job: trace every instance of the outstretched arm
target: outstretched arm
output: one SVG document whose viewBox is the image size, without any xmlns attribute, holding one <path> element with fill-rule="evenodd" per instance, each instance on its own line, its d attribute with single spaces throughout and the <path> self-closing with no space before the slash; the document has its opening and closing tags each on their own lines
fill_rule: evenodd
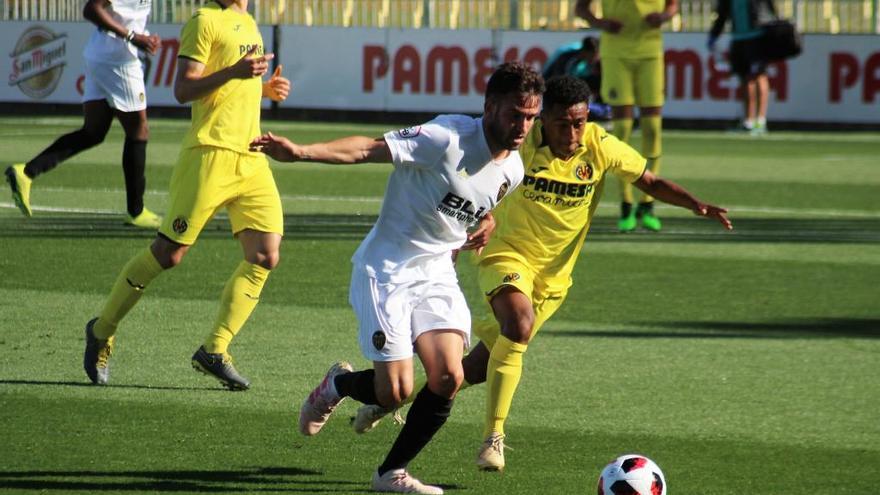
<svg viewBox="0 0 880 495">
<path fill-rule="evenodd" d="M 280 136 L 275 135 L 270 132 L 253 140 L 250 144 L 250 150 L 264 153 L 281 162 L 292 162 L 301 161 L 334 164 L 383 163 L 391 163 L 392 157 L 390 149 L 384 138 L 372 138 L 364 136 L 353 136 L 327 142 L 300 145 Z"/>
<path fill-rule="evenodd" d="M 697 215 L 715 219 L 728 230 L 733 230 L 732 224 L 726 215 L 727 209 L 701 202 L 685 189 L 676 183 L 661 178 L 646 170 L 642 176 L 633 184 L 638 188 L 648 194 L 664 202 L 691 210 Z"/>
</svg>

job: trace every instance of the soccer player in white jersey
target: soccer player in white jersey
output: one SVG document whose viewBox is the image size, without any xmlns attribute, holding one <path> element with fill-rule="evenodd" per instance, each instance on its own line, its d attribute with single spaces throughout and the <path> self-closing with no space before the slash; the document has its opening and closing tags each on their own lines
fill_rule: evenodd
<svg viewBox="0 0 880 495">
<path fill-rule="evenodd" d="M 394 165 L 378 220 L 353 257 L 350 302 L 359 320 L 359 343 L 363 354 L 374 363 L 373 369 L 354 372 L 348 363 L 336 363 L 302 404 L 298 429 L 305 435 L 317 435 L 339 402 L 348 396 L 366 404 L 377 404 L 389 409 L 400 406 L 413 392 L 413 353 L 418 354 L 427 374 L 427 385 L 416 394 L 405 424 L 384 461 L 372 476 L 373 491 L 442 494 L 442 488 L 423 484 L 408 474 L 406 467 L 448 419 L 453 399 L 463 380 L 462 355 L 469 342 L 471 321 L 467 304 L 458 284 L 451 253 L 458 249 L 482 249 L 495 225 L 489 211 L 521 182 L 525 171 L 517 149 L 523 142 L 539 112 L 544 83 L 540 75 L 521 63 L 508 63 L 498 67 L 487 83 L 483 118 L 444 114 L 425 124 L 388 133 L 378 139 L 356 136 L 325 143 L 299 145 L 269 133 L 254 140 L 251 146 L 281 161 L 309 161 L 342 164 L 389 162 Z"/>
<path fill-rule="evenodd" d="M 43 173 L 50 171 L 63 161 L 102 142 L 108 132 L 114 116 L 118 119 L 125 132 L 122 162 L 127 198 L 127 224 L 144 228 L 157 229 L 162 218 L 144 207 L 146 147 L 149 134 L 146 111 L 146 101 L 143 69 L 138 56 L 139 50 L 155 55 L 160 45 L 159 37 L 148 33 L 145 28 L 151 9 L 151 0 L 88 0 L 83 11 L 84 17 L 97 26 L 83 52 L 86 70 L 83 95 L 84 123 L 80 129 L 64 135 L 27 163 L 9 165 L 5 172 L 15 203 L 25 216 L 31 217 L 30 191 L 33 179 Z"/>
</svg>

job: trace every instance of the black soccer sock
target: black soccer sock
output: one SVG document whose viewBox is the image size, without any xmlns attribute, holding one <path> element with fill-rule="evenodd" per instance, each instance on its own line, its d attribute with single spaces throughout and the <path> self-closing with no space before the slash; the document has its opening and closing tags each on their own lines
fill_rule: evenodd
<svg viewBox="0 0 880 495">
<path fill-rule="evenodd" d="M 122 162 L 124 175 L 127 198 L 127 211 L 133 218 L 142 212 L 144 207 L 143 198 L 145 190 L 146 181 L 145 176 L 145 166 L 147 141 L 126 138 L 124 145 Z"/>
<path fill-rule="evenodd" d="M 338 394 L 342 397 L 351 397 L 360 402 L 366 404 L 375 405 L 379 404 L 376 397 L 374 385 L 375 371 L 372 369 L 362 371 L 339 374 L 334 379 L 334 384 Z"/>
<path fill-rule="evenodd" d="M 625 202 L 621 202 L 621 218 L 624 218 L 629 217 L 632 211 L 632 203 Z"/>
<path fill-rule="evenodd" d="M 24 170 L 25 174 L 32 179 L 55 168 L 58 164 L 82 151 L 90 148 L 102 142 L 103 138 L 90 133 L 83 129 L 66 134 L 60 137 L 42 152 L 27 163 Z"/>
<path fill-rule="evenodd" d="M 448 419 L 454 400 L 434 394 L 426 385 L 417 395 L 407 415 L 406 422 L 385 459 L 378 469 L 379 476 L 391 470 L 405 468 L 427 444 Z"/>
<path fill-rule="evenodd" d="M 639 218 L 646 214 L 653 214 L 653 202 L 639 202 L 636 212 L 636 216 Z"/>
</svg>

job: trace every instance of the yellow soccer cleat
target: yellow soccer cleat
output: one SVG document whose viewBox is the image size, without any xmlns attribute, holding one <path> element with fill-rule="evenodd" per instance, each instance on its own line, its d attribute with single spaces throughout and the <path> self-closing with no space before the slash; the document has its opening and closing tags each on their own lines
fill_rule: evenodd
<svg viewBox="0 0 880 495">
<path fill-rule="evenodd" d="M 158 229 L 161 225 L 162 221 L 162 217 L 144 207 L 141 213 L 134 217 L 128 214 L 125 223 L 127 225 L 133 226 L 146 229 Z"/>
<path fill-rule="evenodd" d="M 477 468 L 483 471 L 503 471 L 505 466 L 504 451 L 504 435 L 493 431 L 482 444 L 477 459 Z"/>
<path fill-rule="evenodd" d="M 83 363 L 84 369 L 92 383 L 98 385 L 106 385 L 109 380 L 109 359 L 112 355 L 114 344 L 114 338 L 100 339 L 94 336 L 93 331 L 94 324 L 97 322 L 98 318 L 94 318 L 87 323 L 85 330 L 85 339 L 86 343 L 85 347 Z"/>
<path fill-rule="evenodd" d="M 32 179 L 26 175 L 24 169 L 26 164 L 20 163 L 8 167 L 5 171 L 6 179 L 11 189 L 13 199 L 16 205 L 26 217 L 32 217 L 32 212 L 29 199 Z"/>
</svg>

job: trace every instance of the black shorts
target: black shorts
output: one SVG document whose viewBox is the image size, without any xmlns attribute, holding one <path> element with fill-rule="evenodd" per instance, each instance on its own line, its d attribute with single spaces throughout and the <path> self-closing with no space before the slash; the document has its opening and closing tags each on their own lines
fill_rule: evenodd
<svg viewBox="0 0 880 495">
<path fill-rule="evenodd" d="M 730 59 L 732 71 L 740 77 L 744 77 L 755 76 L 766 73 L 767 63 L 761 53 L 761 45 L 759 38 L 732 41 L 730 48 Z"/>
</svg>

